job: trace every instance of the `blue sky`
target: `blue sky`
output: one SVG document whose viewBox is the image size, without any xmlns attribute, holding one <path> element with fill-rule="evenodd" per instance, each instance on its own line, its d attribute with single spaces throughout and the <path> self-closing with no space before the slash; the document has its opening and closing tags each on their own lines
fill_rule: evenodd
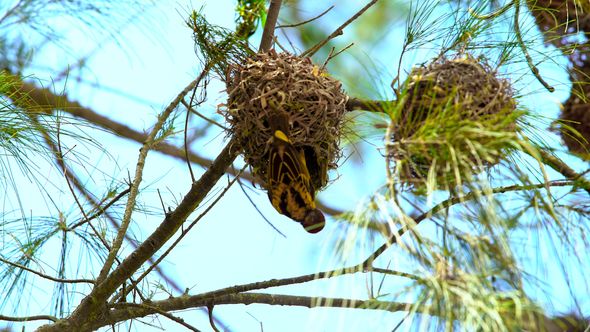
<svg viewBox="0 0 590 332">
<path fill-rule="evenodd" d="M 160 266 L 182 286 L 190 288 L 190 295 L 225 287 L 277 278 L 294 277 L 330 268 L 330 243 L 342 231 L 330 217 L 325 230 L 313 236 L 304 232 L 299 225 L 278 214 L 269 203 L 265 192 L 258 190 L 250 193 L 257 206 L 288 238 L 283 238 L 271 229 L 250 204 L 236 184 L 226 195 L 166 259 Z M 66 86 L 62 81 L 55 83 L 57 92 L 65 90 L 71 99 L 138 130 L 148 129 L 155 121 L 155 117 L 201 71 L 190 31 L 184 24 L 188 7 L 198 9 L 202 4 L 178 1 L 171 5 L 160 5 L 155 16 L 163 20 L 139 28 L 131 26 L 122 30 L 121 44 L 111 41 L 98 45 L 72 26 L 63 25 L 75 55 L 93 54 L 86 70 L 79 75 L 74 68 Z M 261 321 L 265 331 L 391 331 L 404 314 L 346 309 L 307 308 L 260 305 L 215 306 L 215 313 L 233 331 L 259 331 Z M 362 163 L 356 156 L 339 170 L 340 179 L 318 197 L 329 206 L 343 210 L 354 209 L 358 201 L 374 192 L 385 180 L 385 163 L 374 146 L 366 145 L 363 149 Z M 161 191 L 164 202 L 170 206 L 190 188 L 191 180 L 185 163 L 151 151 L 148 157 L 143 186 L 151 184 L 142 197 L 142 203 L 159 212 L 160 202 L 156 188 Z M 87 156 L 86 165 L 95 165 L 109 175 L 118 178 L 125 178 L 128 170 L 133 175 L 140 145 L 89 129 L 86 133 L 96 138 L 109 153 L 78 147 Z M 277 294 L 367 298 L 364 274 L 268 290 Z M 367 54 L 377 63 L 394 72 L 398 62 L 400 37 L 404 33 L 402 24 L 398 24 L 370 50 L 354 48 L 340 55 L 353 65 Z M 44 66 L 32 67 L 30 73 L 41 78 L 46 86 L 51 85 L 51 76 L 73 64 L 73 59 L 55 47 L 47 46 L 39 57 Z M 217 0 L 207 2 L 204 12 L 209 22 L 230 28 L 234 28 L 233 0 Z M 554 94 L 542 92 L 524 102 L 548 116 L 556 116 L 558 108 L 554 101 L 565 101 L 570 89 L 564 86 Z M 365 1 L 347 1 L 320 20 L 318 24 L 336 27 L 364 5 Z M 208 99 L 200 110 L 202 114 L 220 119 L 215 113 L 217 104 L 225 102 L 222 84 L 214 79 L 208 87 Z M 192 148 L 207 157 L 214 158 L 224 145 L 224 137 L 217 132 L 197 142 Z M 135 232 L 143 239 L 159 224 L 160 216 L 136 214 Z M 175 314 L 203 331 L 211 331 L 206 316 L 196 309 Z M 550 79 L 567 82 L 566 72 L 554 66 L 542 65 L 541 73 Z M 73 202 L 64 181 L 57 204 L 64 210 L 70 210 Z M 152 323 L 169 331 L 185 331 L 177 324 L 161 317 Z M 99 190 L 104 189 L 110 180 L 105 174 L 93 178 L 89 185 Z M 326 9 L 304 0 L 302 6 L 309 9 L 306 15 L 310 17 Z M 409 55 L 402 65 L 408 68 L 425 54 L 417 53 Z M 32 304 L 27 315 L 49 310 L 40 299 L 37 307 Z M 346 33 L 338 39 L 344 46 L 355 40 L 355 35 Z M 538 83 L 529 77 L 523 83 L 532 91 L 540 90 Z M 33 195 L 36 187 L 23 184 L 20 192 Z M 222 178 L 212 193 L 228 184 L 227 178 Z M 158 331 L 136 323 L 137 331 Z M 42 283 L 40 287 L 50 294 L 52 283 Z M 48 251 L 44 258 L 49 267 L 54 256 Z M 259 32 L 250 40 L 253 45 L 259 45 Z M 203 172 L 199 166 L 192 166 L 198 178 Z M 25 202 L 26 210 L 40 208 Z M 192 216 L 197 217 L 205 207 L 200 207 Z M 59 179 L 59 174 L 51 173 L 48 178 Z M 88 169 L 78 168 L 82 172 L 97 174 Z M 400 281 L 389 277 L 386 282 L 393 283 Z M 167 298 L 161 291 L 155 298 Z M 27 330 L 33 330 L 35 324 L 27 325 Z M 72 262 L 79 261 L 80 257 L 74 256 Z M 37 297 L 36 290 L 28 299 Z M 84 83 L 75 84 L 79 77 Z"/>
</svg>

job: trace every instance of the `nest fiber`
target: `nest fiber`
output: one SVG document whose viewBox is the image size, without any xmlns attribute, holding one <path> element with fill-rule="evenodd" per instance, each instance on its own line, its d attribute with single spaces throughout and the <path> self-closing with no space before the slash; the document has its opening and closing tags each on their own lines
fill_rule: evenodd
<svg viewBox="0 0 590 332">
<path fill-rule="evenodd" d="M 398 99 L 398 105 L 392 117 L 389 132 L 388 156 L 403 183 L 418 187 L 426 182 L 427 177 L 436 177 L 438 185 L 456 184 L 460 182 L 456 175 L 478 172 L 499 162 L 500 158 L 505 155 L 509 141 L 515 137 L 516 121 L 520 115 L 516 110 L 516 103 L 513 98 L 513 90 L 508 81 L 497 77 L 496 72 L 485 62 L 481 62 L 469 56 L 458 59 L 438 58 L 429 63 L 418 68 L 413 68 L 407 80 L 405 89 Z"/>
<path fill-rule="evenodd" d="M 341 124 L 346 111 L 345 106 L 347 98 L 343 91 L 340 80 L 330 77 L 324 69 L 313 65 L 310 58 L 300 58 L 288 53 L 279 53 L 271 49 L 267 54 L 257 54 L 246 60 L 245 64 L 231 68 L 226 80 L 228 97 L 228 103 L 222 113 L 230 125 L 230 134 L 234 136 L 246 162 L 252 167 L 252 172 L 258 183 L 266 188 L 266 172 L 271 134 L 267 119 L 270 113 L 287 112 L 290 116 L 290 139 L 296 149 L 303 149 L 313 185 L 317 190 L 327 185 L 327 171 L 337 168 L 337 163 L 342 155 L 339 145 L 341 134 Z"/>
<path fill-rule="evenodd" d="M 572 0 L 534 0 L 526 2 L 539 28 L 544 34 L 544 38 L 546 42 L 554 45 L 559 48 L 578 40 L 576 36 L 579 31 L 590 32 L 590 4 L 588 1 Z"/>
<path fill-rule="evenodd" d="M 572 82 L 576 82 L 572 86 L 572 91 L 561 112 L 559 118 L 562 124 L 560 131 L 561 136 L 565 144 L 571 152 L 579 154 L 583 159 L 590 160 L 590 156 L 588 152 L 590 149 L 590 114 L 590 103 L 587 101 L 590 96 L 590 85 L 588 84 L 590 80 L 587 76 L 590 71 L 590 65 L 588 65 L 577 69 L 581 70 L 572 72 L 571 77 Z M 570 128 L 575 130 L 574 132 Z"/>
</svg>

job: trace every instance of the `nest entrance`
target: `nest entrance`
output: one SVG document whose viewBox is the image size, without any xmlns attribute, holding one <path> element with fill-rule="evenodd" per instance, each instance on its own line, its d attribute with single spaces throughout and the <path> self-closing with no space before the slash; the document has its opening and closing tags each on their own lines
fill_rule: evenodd
<svg viewBox="0 0 590 332">
<path fill-rule="evenodd" d="M 246 162 L 251 166 L 253 176 L 262 187 L 266 188 L 266 173 L 269 145 L 272 136 L 267 120 L 268 115 L 277 112 L 287 112 L 290 117 L 290 139 L 296 149 L 303 149 L 313 185 L 317 190 L 327 186 L 327 170 L 336 169 L 342 154 L 339 144 L 342 132 L 341 124 L 346 112 L 345 106 L 347 98 L 343 91 L 341 81 L 330 77 L 325 69 L 314 66 L 310 58 L 300 58 L 288 53 L 278 53 L 273 49 L 266 54 L 257 54 L 247 59 L 245 63 L 231 68 L 226 81 L 228 97 L 226 108 L 220 112 L 229 124 L 230 132 L 236 139 L 238 147 L 243 154 Z"/>
</svg>

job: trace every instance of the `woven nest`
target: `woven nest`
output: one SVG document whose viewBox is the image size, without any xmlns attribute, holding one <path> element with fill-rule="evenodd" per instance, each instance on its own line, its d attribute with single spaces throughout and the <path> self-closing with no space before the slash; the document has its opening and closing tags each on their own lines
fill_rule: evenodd
<svg viewBox="0 0 590 332">
<path fill-rule="evenodd" d="M 559 48 L 576 42 L 577 38 L 574 35 L 579 31 L 590 32 L 590 4 L 585 0 L 535 0 L 531 1 L 527 1 L 527 5 L 531 11 L 539 28 L 544 34 L 545 42 L 552 44 Z"/>
<path fill-rule="evenodd" d="M 590 147 L 590 111 L 590 79 L 586 75 L 590 75 L 590 65 L 577 69 L 581 71 L 572 71 L 571 77 L 571 81 L 574 82 L 570 96 L 566 102 L 559 117 L 565 125 L 560 128 L 560 134 L 565 144 L 571 152 L 579 154 L 586 160 L 590 159 L 589 151 Z M 569 128 L 573 128 L 577 133 L 572 132 Z M 585 100 L 581 97 L 585 95 Z"/>
<path fill-rule="evenodd" d="M 457 183 L 455 171 L 459 168 L 461 172 L 478 172 L 497 163 L 506 153 L 504 137 L 514 137 L 516 128 L 516 120 L 519 116 L 513 96 L 513 90 L 507 80 L 498 78 L 496 72 L 486 63 L 481 63 L 469 56 L 458 59 L 439 58 L 418 68 L 413 68 L 406 82 L 407 88 L 398 100 L 402 105 L 393 117 L 389 130 L 391 142 L 388 146 L 389 160 L 399 173 L 401 182 L 412 187 L 419 187 L 426 182 L 429 172 L 434 171 L 439 186 Z"/>
<path fill-rule="evenodd" d="M 251 166 L 253 176 L 262 187 L 266 188 L 266 175 L 269 145 L 271 141 L 271 135 L 267 120 L 267 115 L 278 112 L 287 112 L 290 116 L 290 139 L 296 149 L 303 149 L 313 185 L 318 191 L 327 185 L 327 170 L 337 169 L 337 164 L 342 155 L 339 145 L 341 134 L 341 123 L 345 114 L 346 98 L 340 80 L 330 77 L 325 69 L 314 66 L 310 58 L 299 58 L 292 54 L 286 53 L 277 54 L 273 49 L 266 54 L 257 54 L 250 58 L 241 66 L 233 67 L 226 82 L 228 97 L 227 107 L 221 113 L 230 125 L 230 135 L 234 136 L 246 162 Z"/>
</svg>

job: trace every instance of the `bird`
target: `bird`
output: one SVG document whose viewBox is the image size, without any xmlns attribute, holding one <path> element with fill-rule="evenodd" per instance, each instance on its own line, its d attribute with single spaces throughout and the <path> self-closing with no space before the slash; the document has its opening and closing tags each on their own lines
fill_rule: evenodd
<svg viewBox="0 0 590 332">
<path fill-rule="evenodd" d="M 269 151 L 269 157 L 267 171 L 267 180 L 268 196 L 271 203 L 278 212 L 300 223 L 308 233 L 317 233 L 323 229 L 325 224 L 325 218 L 322 212 L 316 208 L 314 201 L 315 191 L 306 164 L 303 150 L 296 150 L 289 137 L 289 114 L 285 112 L 269 114 L 267 120 L 271 130 L 272 140 Z"/>
</svg>

